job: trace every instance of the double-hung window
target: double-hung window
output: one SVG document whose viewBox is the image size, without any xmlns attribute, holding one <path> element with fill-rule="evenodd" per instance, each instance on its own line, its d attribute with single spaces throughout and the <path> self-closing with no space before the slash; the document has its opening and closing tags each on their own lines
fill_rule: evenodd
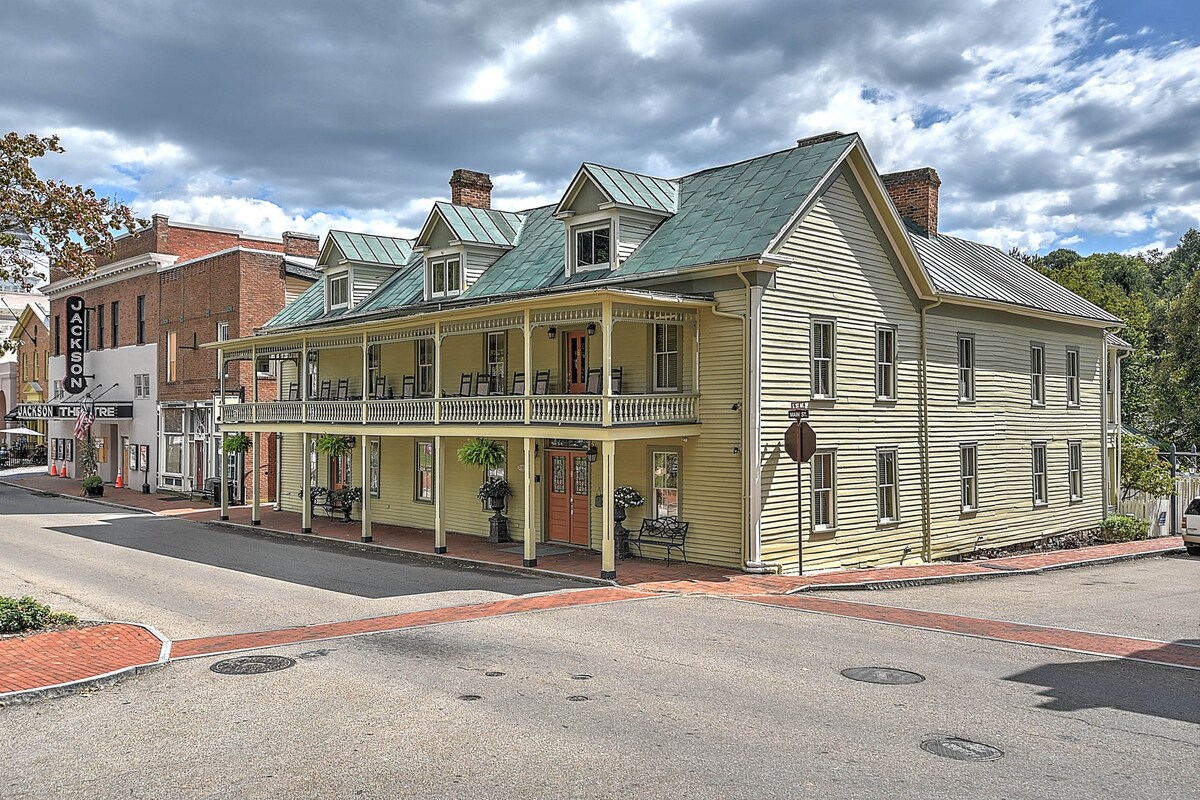
<svg viewBox="0 0 1200 800">
<path fill-rule="evenodd" d="M 348 274 L 336 277 L 332 277 L 329 282 L 329 300 L 330 308 L 334 309 L 348 306 L 349 302 L 349 279 Z"/>
<path fill-rule="evenodd" d="M 372 437 L 369 441 L 369 489 L 371 497 L 380 497 L 381 493 L 381 439 L 378 437 Z"/>
<path fill-rule="evenodd" d="M 416 441 L 415 500 L 423 502 L 432 502 L 434 498 L 434 443 L 430 441 Z"/>
<path fill-rule="evenodd" d="M 894 522 L 898 520 L 897 466 L 897 450 L 893 448 L 882 448 L 877 451 L 877 506 L 879 522 L 884 523 Z"/>
<path fill-rule="evenodd" d="M 1066 400 L 1068 407 L 1078 407 L 1080 403 L 1080 377 L 1079 373 L 1080 363 L 1079 349 L 1071 347 L 1066 350 Z"/>
<path fill-rule="evenodd" d="M 879 400 L 894 400 L 896 396 L 896 329 L 891 327 L 879 327 L 876 331 L 876 395 Z"/>
<path fill-rule="evenodd" d="M 96 320 L 96 330 L 97 334 L 96 341 L 96 349 L 101 350 L 105 348 L 105 325 L 104 318 L 105 304 L 101 303 L 95 308 Z"/>
<path fill-rule="evenodd" d="M 455 256 L 430 260 L 430 298 L 437 298 L 455 297 L 462 292 L 462 278 L 461 259 Z"/>
<path fill-rule="evenodd" d="M 485 362 L 484 367 L 486 374 L 492 376 L 498 388 L 503 390 L 506 385 L 507 373 L 507 332 L 487 332 L 485 342 Z"/>
<path fill-rule="evenodd" d="M 975 398 L 975 341 L 973 336 L 960 334 L 958 338 L 958 381 L 959 401 L 964 402 L 973 402 Z"/>
<path fill-rule="evenodd" d="M 591 227 L 574 230 L 575 269 L 590 269 L 605 268 L 611 265 L 611 229 L 609 224 L 598 227 Z"/>
<path fill-rule="evenodd" d="M 119 337 L 119 304 L 116 300 L 111 303 L 110 314 L 111 340 L 111 346 L 115 348 L 120 346 Z"/>
<path fill-rule="evenodd" d="M 828 451 L 814 454 L 812 461 L 812 486 L 813 530 L 827 530 L 836 527 L 835 487 L 835 453 Z"/>
<path fill-rule="evenodd" d="M 977 445 L 973 443 L 960 445 L 960 506 L 963 513 L 975 511 L 978 507 Z"/>
<path fill-rule="evenodd" d="M 415 343 L 416 353 L 416 395 L 423 397 L 429 397 L 434 395 L 434 383 L 435 367 L 434 363 L 435 353 L 434 340 L 430 338 L 417 339 Z"/>
<path fill-rule="evenodd" d="M 134 374 L 134 399 L 146 399 L 150 398 L 150 377 L 148 373 Z"/>
<path fill-rule="evenodd" d="M 1031 344 L 1030 351 L 1030 370 L 1031 404 L 1037 406 L 1045 405 L 1045 347 L 1040 344 Z"/>
<path fill-rule="evenodd" d="M 145 295 L 139 295 L 136 299 L 136 344 L 140 345 L 145 344 L 146 338 L 146 299 Z"/>
<path fill-rule="evenodd" d="M 1032 480 L 1033 502 L 1035 506 L 1043 506 L 1048 504 L 1048 495 L 1046 467 L 1047 463 L 1047 446 L 1045 442 L 1036 442 L 1031 445 L 1032 465 Z"/>
<path fill-rule="evenodd" d="M 679 334 L 680 330 L 679 325 L 668 323 L 655 323 L 654 328 L 654 391 L 678 391 L 680 384 L 679 376 L 680 370 Z"/>
<path fill-rule="evenodd" d="M 676 517 L 680 515 L 680 452 L 673 450 L 657 450 L 651 452 L 651 481 L 652 485 L 651 510 L 653 518 Z"/>
<path fill-rule="evenodd" d="M 829 399 L 835 396 L 834 350 L 835 342 L 835 325 L 833 321 L 814 321 L 811 330 L 811 349 L 812 397 L 816 399 Z"/>
<path fill-rule="evenodd" d="M 1082 476 L 1082 444 L 1078 441 L 1069 441 L 1068 446 L 1068 473 L 1070 498 L 1072 502 L 1081 500 L 1083 495 Z"/>
</svg>

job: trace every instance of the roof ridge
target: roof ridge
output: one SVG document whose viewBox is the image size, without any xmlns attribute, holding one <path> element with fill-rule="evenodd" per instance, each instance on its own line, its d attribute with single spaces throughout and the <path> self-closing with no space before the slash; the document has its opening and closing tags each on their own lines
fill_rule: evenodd
<svg viewBox="0 0 1200 800">
<path fill-rule="evenodd" d="M 591 166 L 614 170 L 629 174 L 656 180 L 661 180 L 671 182 L 678 182 L 678 178 L 665 177 L 635 170 L 604 164 L 597 162 L 584 161 L 581 165 L 585 167 Z"/>
<path fill-rule="evenodd" d="M 842 138 L 858 138 L 858 132 L 848 132 L 839 137 L 822 142 L 804 145 L 795 145 L 755 156 L 748 157 L 724 164 L 709 167 L 679 176 L 676 180 L 680 181 L 685 178 L 689 178 L 712 172 L 746 164 L 796 150 L 805 150 L 815 147 L 828 144 Z"/>
</svg>

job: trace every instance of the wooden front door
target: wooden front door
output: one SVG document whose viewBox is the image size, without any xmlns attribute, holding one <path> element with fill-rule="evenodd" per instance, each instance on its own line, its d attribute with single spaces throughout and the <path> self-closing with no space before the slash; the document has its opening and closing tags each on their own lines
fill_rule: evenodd
<svg viewBox="0 0 1200 800">
<path fill-rule="evenodd" d="M 566 351 L 566 363 L 567 389 L 569 394 L 582 394 L 586 389 L 587 363 L 587 334 L 583 331 L 569 331 L 564 334 L 564 339 Z"/>
<path fill-rule="evenodd" d="M 590 544 L 589 525 L 590 478 L 586 453 L 578 451 L 560 450 L 547 450 L 549 540 L 586 546 Z"/>
</svg>

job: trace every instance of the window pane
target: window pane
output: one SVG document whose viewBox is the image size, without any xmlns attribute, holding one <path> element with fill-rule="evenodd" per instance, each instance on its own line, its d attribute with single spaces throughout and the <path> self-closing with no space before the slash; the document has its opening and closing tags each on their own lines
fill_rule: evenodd
<svg viewBox="0 0 1200 800">
<path fill-rule="evenodd" d="M 432 292 L 435 294 L 443 294 L 445 291 L 445 262 L 440 261 L 432 263 Z"/>
<path fill-rule="evenodd" d="M 610 230 L 606 228 L 593 232 L 593 245 L 594 251 L 592 264 L 602 264 L 610 261 Z"/>
<path fill-rule="evenodd" d="M 678 478 L 679 468 L 679 454 L 674 452 L 653 452 L 652 462 L 654 497 L 654 517 L 678 516 L 679 512 Z"/>
<path fill-rule="evenodd" d="M 456 293 L 461 291 L 461 268 L 459 259 L 455 259 L 446 261 L 446 291 Z"/>
</svg>

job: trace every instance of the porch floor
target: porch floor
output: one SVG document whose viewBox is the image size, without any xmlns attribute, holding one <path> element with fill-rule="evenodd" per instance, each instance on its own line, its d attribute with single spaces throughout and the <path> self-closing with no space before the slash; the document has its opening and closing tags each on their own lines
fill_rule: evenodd
<svg viewBox="0 0 1200 800">
<path fill-rule="evenodd" d="M 665 581 L 718 581 L 737 573 L 736 569 L 684 563 L 672 559 L 671 564 L 651 558 L 629 558 L 616 562 L 617 582 L 623 585 Z M 119 489 L 107 484 L 101 502 L 163 515 L 182 516 L 199 521 L 219 521 L 220 510 L 203 501 L 189 501 L 167 493 L 144 495 L 137 489 Z M 490 544 L 481 536 L 447 532 L 447 557 L 496 566 L 522 568 L 522 552 L 506 552 L 521 543 Z M 539 556 L 537 569 L 588 578 L 600 578 L 601 558 L 599 553 L 546 542 L 538 548 L 550 547 L 556 554 Z M 433 530 L 376 523 L 372 526 L 373 544 L 433 558 Z M 293 534 L 301 532 L 300 513 L 274 510 L 270 505 L 262 507 L 262 526 L 251 528 L 249 505 L 229 508 L 229 523 L 255 530 L 265 530 Z M 45 474 L 5 476 L 0 472 L 0 479 L 31 489 L 75 497 L 81 494 L 80 481 L 52 477 Z M 313 536 L 351 542 L 359 541 L 361 528 L 357 520 L 348 524 L 329 519 L 322 513 L 314 513 Z"/>
</svg>

